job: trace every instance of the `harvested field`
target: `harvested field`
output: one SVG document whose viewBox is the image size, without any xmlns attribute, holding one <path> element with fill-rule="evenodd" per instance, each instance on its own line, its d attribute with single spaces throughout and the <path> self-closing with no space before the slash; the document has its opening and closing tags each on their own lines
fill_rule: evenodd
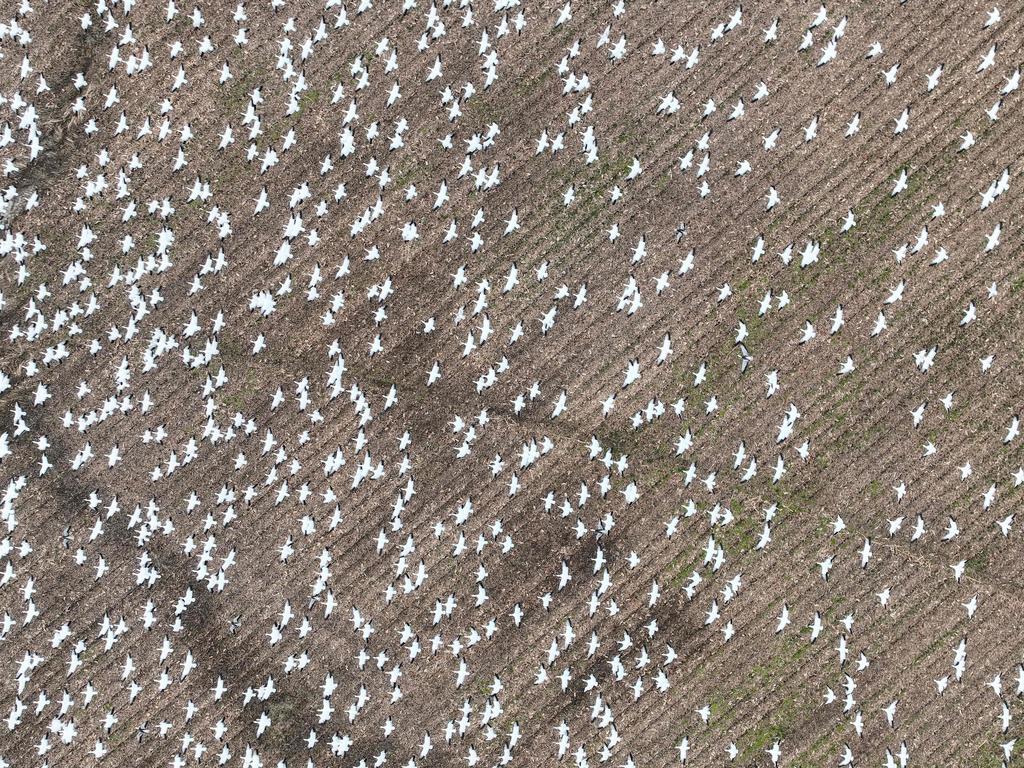
<svg viewBox="0 0 1024 768">
<path fill-rule="evenodd" d="M 577 766 L 1015 766 L 1024 692 L 1021 408 L 1024 392 L 1020 65 L 1024 56 L 1024 8 L 971 2 L 686 3 L 379 0 L 0 0 L 0 768 L 28 766 Z"/>
</svg>

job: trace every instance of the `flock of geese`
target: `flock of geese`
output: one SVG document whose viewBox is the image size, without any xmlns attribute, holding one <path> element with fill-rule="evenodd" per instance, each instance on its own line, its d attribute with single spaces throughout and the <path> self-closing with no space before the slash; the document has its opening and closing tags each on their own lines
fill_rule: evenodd
<svg viewBox="0 0 1024 768">
<path fill-rule="evenodd" d="M 92 0 L 71 4 L 16 0 L 0 26 L 0 768 L 108 765 L 343 766 L 839 766 L 1014 765 L 1024 689 L 1024 644 L 1020 641 L 1021 325 L 1019 90 L 1024 18 L 1000 6 L 957 8 L 929 0 L 652 6 L 625 0 L 571 0 L 555 8 L 520 0 Z"/>
</svg>

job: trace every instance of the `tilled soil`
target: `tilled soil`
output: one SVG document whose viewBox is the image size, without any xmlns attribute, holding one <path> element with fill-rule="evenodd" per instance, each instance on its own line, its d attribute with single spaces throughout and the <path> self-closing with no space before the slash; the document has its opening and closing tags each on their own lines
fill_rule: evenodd
<svg viewBox="0 0 1024 768">
<path fill-rule="evenodd" d="M 1020 607 L 1024 586 L 1020 527 L 1023 270 L 1020 260 L 1021 7 L 939 2 L 800 4 L 337 2 L 25 2 L 0 5 L 0 159 L 5 179 L 0 221 L 0 516 L 0 765 L 481 765 L 994 766 L 1014 763 L 1023 685 Z"/>
</svg>

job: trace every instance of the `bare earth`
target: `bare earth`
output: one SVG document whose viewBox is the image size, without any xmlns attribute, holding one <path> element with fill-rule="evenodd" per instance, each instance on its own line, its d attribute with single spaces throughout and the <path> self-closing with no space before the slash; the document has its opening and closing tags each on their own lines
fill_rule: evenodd
<svg viewBox="0 0 1024 768">
<path fill-rule="evenodd" d="M 1024 689 L 1024 548 L 1021 525 L 1024 286 L 1022 195 L 1024 8 L 931 0 L 817 3 L 499 2 L 212 0 L 0 0 L 0 768 L 30 766 L 628 766 L 994 766 L 1018 764 Z"/>
</svg>

